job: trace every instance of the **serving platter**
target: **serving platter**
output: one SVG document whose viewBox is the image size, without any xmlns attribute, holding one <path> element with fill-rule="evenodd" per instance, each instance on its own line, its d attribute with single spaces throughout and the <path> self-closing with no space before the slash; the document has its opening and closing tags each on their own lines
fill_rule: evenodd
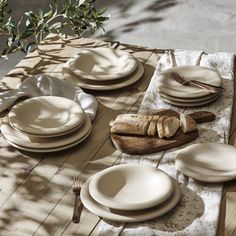
<svg viewBox="0 0 236 236">
<path fill-rule="evenodd" d="M 184 133 L 180 127 L 173 137 L 169 138 L 160 138 L 156 135 L 157 136 L 145 136 L 133 135 L 121 134 L 111 133 L 110 136 L 113 143 L 116 148 L 120 151 L 124 153 L 131 154 L 148 154 L 162 151 L 177 147 L 190 142 L 196 139 L 199 135 L 198 129 L 188 133 Z M 213 113 L 205 111 L 200 111 L 189 114 L 197 123 L 210 122 L 214 120 L 215 116 Z M 160 116 L 165 115 L 170 117 L 173 116 L 179 118 L 179 113 L 173 110 L 161 110 L 155 114 Z"/>
</svg>

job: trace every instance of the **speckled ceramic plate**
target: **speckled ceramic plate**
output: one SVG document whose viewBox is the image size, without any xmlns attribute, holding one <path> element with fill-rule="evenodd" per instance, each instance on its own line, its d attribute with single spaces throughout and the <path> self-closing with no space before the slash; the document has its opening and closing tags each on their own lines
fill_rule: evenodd
<svg viewBox="0 0 236 236">
<path fill-rule="evenodd" d="M 85 115 L 83 110 L 79 104 L 69 99 L 64 98 L 55 96 L 41 96 L 39 97 L 30 98 L 19 103 L 12 108 L 8 115 L 10 124 L 15 128 L 24 132 L 35 135 L 54 136 L 60 135 L 73 129 L 83 123 Z"/>
<path fill-rule="evenodd" d="M 135 71 L 129 75 L 122 78 L 123 79 L 112 81 L 98 81 L 100 82 L 94 81 L 86 81 L 81 79 L 77 76 L 69 69 L 67 65 L 64 65 L 63 69 L 62 70 L 62 74 L 64 78 L 72 83 L 77 85 L 81 87 L 82 88 L 93 90 L 107 91 L 111 90 L 118 89 L 128 86 L 138 81 L 141 77 L 144 71 L 144 69 L 143 65 L 139 62 L 138 61 L 138 65 Z"/>
<path fill-rule="evenodd" d="M 27 134 L 17 130 L 12 127 L 9 123 L 7 119 L 4 120 L 1 125 L 1 132 L 4 138 L 10 142 L 15 144 L 16 145 L 29 149 L 46 149 L 57 148 L 61 146 L 65 146 L 75 142 L 81 139 L 82 138 L 90 131 L 91 127 L 91 123 L 89 118 L 86 114 L 85 119 L 85 123 L 79 128 L 71 133 L 62 136 L 49 138 L 43 138 L 33 137 Z"/>
<path fill-rule="evenodd" d="M 91 49 L 84 49 L 71 59 L 69 61 L 69 67 L 73 73 L 81 78 L 90 80 L 101 81 L 119 79 L 132 73 L 136 69 L 137 65 L 137 61 L 133 55 L 123 50 L 116 49 L 110 48 L 95 48 Z"/>
<path fill-rule="evenodd" d="M 197 66 L 180 66 L 178 67 L 174 67 L 167 70 L 159 74 L 158 79 L 157 86 L 159 90 L 160 91 L 169 95 L 172 96 L 183 98 L 195 98 L 205 96 L 211 94 L 208 90 L 200 88 L 196 86 L 191 85 L 187 86 L 185 86 L 179 83 L 172 78 L 170 74 L 172 72 L 176 72 L 178 73 L 186 79 L 184 80 L 195 80 L 210 84 L 216 86 L 220 87 L 222 84 L 222 79 L 217 71 L 205 67 Z"/>
<path fill-rule="evenodd" d="M 140 210 L 152 207 L 157 205 L 163 202 L 170 197 L 173 192 L 173 183 L 171 178 L 164 172 L 152 166 L 137 164 L 124 164 L 111 167 L 99 172 L 93 176 L 89 186 L 90 195 L 99 203 L 110 208 L 121 210 Z"/>
<path fill-rule="evenodd" d="M 174 187 L 173 194 L 164 202 L 154 207 L 143 210 L 135 211 L 125 211 L 115 210 L 102 205 L 95 201 L 91 196 L 89 192 L 89 186 L 91 178 L 82 186 L 80 197 L 81 195 L 81 200 L 83 204 L 88 210 L 102 218 L 109 220 L 121 222 L 137 222 L 149 220 L 153 219 L 165 214 L 175 207 L 179 201 L 181 194 L 180 190 L 179 185 L 176 180 L 173 180 Z"/>
</svg>

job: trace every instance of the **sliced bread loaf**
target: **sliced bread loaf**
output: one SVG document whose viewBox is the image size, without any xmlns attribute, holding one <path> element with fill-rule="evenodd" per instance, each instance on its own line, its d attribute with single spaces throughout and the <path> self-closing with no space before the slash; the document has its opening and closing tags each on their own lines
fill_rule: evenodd
<svg viewBox="0 0 236 236">
<path fill-rule="evenodd" d="M 180 122 L 178 118 L 174 117 L 168 117 L 168 118 L 164 120 L 163 124 L 164 128 L 164 135 L 166 138 L 170 138 L 170 137 L 174 136 L 175 132 L 176 133 L 180 126 Z"/>
<path fill-rule="evenodd" d="M 184 113 L 181 113 L 180 116 L 180 124 L 184 133 L 188 133 L 193 131 L 197 129 L 197 124 L 195 120 L 188 115 Z"/>
</svg>

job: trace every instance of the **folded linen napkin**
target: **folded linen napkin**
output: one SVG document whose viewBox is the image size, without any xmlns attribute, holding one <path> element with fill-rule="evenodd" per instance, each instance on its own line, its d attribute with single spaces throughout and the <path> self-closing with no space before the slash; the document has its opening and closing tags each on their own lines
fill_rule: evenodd
<svg viewBox="0 0 236 236">
<path fill-rule="evenodd" d="M 175 169 L 175 164 L 176 151 L 183 147 L 182 147 L 159 153 L 148 155 L 133 156 L 129 155 L 124 155 L 121 161 L 123 163 L 133 163 L 135 159 L 142 163 L 156 166 L 160 159 L 162 159 L 158 167 L 180 182 L 182 195 L 179 204 L 167 214 L 147 222 L 123 224 L 109 224 L 104 221 L 102 221 L 99 227 L 99 235 L 156 235 L 160 236 L 187 235 L 205 235 L 209 236 L 216 235 L 219 216 L 223 184 L 200 183 L 190 178 L 186 178 Z M 165 52 L 158 61 L 155 72 L 152 78 L 139 110 L 140 114 L 151 114 L 161 109 L 173 109 L 180 112 L 184 111 L 167 104 L 161 100 L 157 88 L 158 75 L 162 71 L 175 66 L 190 65 L 199 65 L 214 69 L 218 71 L 223 79 L 224 92 L 220 99 L 213 103 L 201 108 L 187 109 L 189 113 L 200 110 L 206 110 L 215 113 L 217 118 L 214 122 L 200 124 L 198 125 L 200 136 L 193 142 L 198 143 L 210 142 L 219 143 L 227 143 L 230 127 L 230 122 L 234 93 L 233 95 L 234 65 L 234 55 L 229 53 L 224 53 L 206 54 L 200 51 L 174 50 Z M 186 146 L 190 145 L 193 143 L 184 145 Z"/>
<path fill-rule="evenodd" d="M 71 83 L 46 74 L 39 75 L 33 76 L 26 79 L 19 85 L 17 89 L 0 93 L 0 112 L 5 110 L 12 106 L 17 99 L 21 97 L 26 97 L 49 96 L 57 96 L 67 98 L 73 100 L 81 105 L 84 111 L 90 118 L 92 121 L 95 117 L 98 106 L 97 99 L 96 101 L 95 97 L 84 92 L 80 87 L 76 86 Z"/>
</svg>

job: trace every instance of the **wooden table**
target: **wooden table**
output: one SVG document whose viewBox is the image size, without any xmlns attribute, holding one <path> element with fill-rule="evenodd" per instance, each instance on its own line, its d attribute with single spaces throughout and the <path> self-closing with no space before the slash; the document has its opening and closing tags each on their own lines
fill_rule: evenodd
<svg viewBox="0 0 236 236">
<path fill-rule="evenodd" d="M 139 82 L 124 89 L 108 92 L 91 92 L 99 102 L 99 109 L 93 125 L 93 130 L 89 138 L 81 144 L 71 149 L 55 153 L 40 154 L 22 153 L 9 145 L 1 138 L 0 161 L 0 235 L 13 236 L 40 235 L 44 236 L 61 235 L 96 235 L 100 222 L 100 218 L 84 209 L 80 224 L 75 224 L 71 222 L 74 200 L 74 196 L 71 188 L 74 175 L 82 175 L 86 178 L 99 171 L 109 166 L 120 163 L 125 155 L 116 150 L 109 139 L 109 122 L 121 113 L 137 112 L 154 70 L 157 59 L 163 54 L 164 50 L 153 49 L 124 44 L 120 44 L 119 48 L 130 52 L 144 64 L 145 70 L 144 74 Z M 42 51 L 39 56 L 37 52 L 29 53 L 6 77 L 1 80 L 0 86 L 1 90 L 13 88 L 29 75 L 48 73 L 61 77 L 59 65 L 65 62 L 83 47 L 106 47 L 115 46 L 110 43 L 97 40 L 80 38 L 71 38 L 63 41 L 52 35 L 41 47 Z M 223 197 L 218 235 L 236 235 L 236 182 L 232 181 L 226 185 Z M 230 143 L 234 142 L 236 121 L 232 123 Z M 143 159 L 136 157 L 136 161 L 141 163 Z M 232 120 L 234 121 L 236 116 L 234 111 Z"/>
</svg>

